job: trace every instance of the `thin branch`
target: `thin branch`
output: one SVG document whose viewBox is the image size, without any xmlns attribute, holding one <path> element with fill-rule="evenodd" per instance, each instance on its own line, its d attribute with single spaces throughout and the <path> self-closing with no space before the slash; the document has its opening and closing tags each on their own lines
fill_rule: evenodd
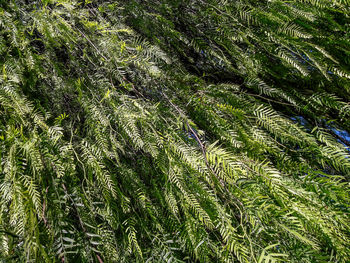
<svg viewBox="0 0 350 263">
<path fill-rule="evenodd" d="M 211 172 L 219 181 L 222 187 L 225 188 L 225 185 L 222 179 L 220 178 L 219 177 L 212 167 L 211 167 L 207 158 L 206 152 L 206 148 L 204 144 L 203 144 L 198 136 L 197 132 L 194 130 L 188 122 L 186 119 L 186 124 L 188 128 L 194 136 L 201 149 L 202 154 L 206 165 L 207 167 Z M 163 95 L 172 106 L 177 110 L 179 114 L 185 117 L 186 115 L 174 104 L 164 92 L 162 92 Z"/>
</svg>

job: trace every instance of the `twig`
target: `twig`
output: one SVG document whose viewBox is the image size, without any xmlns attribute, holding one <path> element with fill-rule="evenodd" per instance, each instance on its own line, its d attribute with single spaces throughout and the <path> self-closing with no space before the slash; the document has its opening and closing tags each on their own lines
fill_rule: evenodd
<svg viewBox="0 0 350 263">
<path fill-rule="evenodd" d="M 258 97 L 262 99 L 266 99 L 265 100 L 280 104 L 285 105 L 292 106 L 296 106 L 290 103 L 287 103 L 278 101 L 271 99 L 265 97 L 257 94 L 255 94 L 243 92 L 243 94 L 251 96 Z"/>
<path fill-rule="evenodd" d="M 85 39 L 89 42 L 102 57 L 107 61 L 108 61 L 108 58 L 105 56 L 103 54 L 94 44 L 81 30 L 77 27 L 76 28 Z"/>
<path fill-rule="evenodd" d="M 5 230 L 1 230 L 0 228 L 0 233 L 3 233 L 11 236 L 17 238 L 19 238 L 19 236 L 11 232 Z"/>
<path fill-rule="evenodd" d="M 225 188 L 225 185 L 222 179 L 220 178 L 219 177 L 214 170 L 210 165 L 206 155 L 206 148 L 204 144 L 201 141 L 197 134 L 197 133 L 191 126 L 186 119 L 186 124 L 188 128 L 194 136 L 201 149 L 202 154 L 207 167 L 212 173 L 219 181 L 223 188 Z M 172 106 L 178 111 L 180 115 L 185 116 L 185 115 L 176 105 L 172 103 L 168 96 L 163 92 L 162 93 L 163 95 Z"/>
<path fill-rule="evenodd" d="M 47 220 L 45 216 L 46 202 L 46 200 L 44 200 L 43 205 L 42 217 L 45 225 L 47 225 Z M 47 186 L 46 190 L 46 194 L 48 194 L 48 190 L 49 186 Z"/>
<path fill-rule="evenodd" d="M 89 239 L 91 238 L 87 235 L 87 231 L 81 218 L 79 214 L 79 212 L 74 200 L 73 199 L 68 193 L 67 189 L 64 183 L 62 183 L 62 187 L 64 190 L 66 194 L 71 201 L 73 205 L 77 216 L 82 229 L 84 233 L 87 237 Z M 99 254 L 95 250 L 95 254 L 99 262 L 99 263 L 103 263 L 103 262 Z M 94 247 L 96 246 L 94 245 L 93 245 Z"/>
<path fill-rule="evenodd" d="M 187 120 L 186 119 L 186 124 L 189 130 L 191 131 L 195 138 L 201 149 L 202 154 L 207 167 L 215 177 L 220 183 L 220 184 L 227 194 L 228 194 L 229 198 L 236 200 L 242 207 L 244 207 L 243 203 L 235 196 L 228 190 L 223 180 L 224 179 L 221 179 L 210 165 L 206 155 L 206 148 L 204 144 L 203 144 L 198 136 L 197 132 L 191 127 Z M 178 113 L 184 117 L 186 116 L 182 111 L 182 110 L 177 107 L 174 103 L 172 103 L 168 96 L 163 92 L 161 92 L 163 95 L 167 100 L 178 112 Z M 240 210 L 240 209 L 236 203 L 232 202 L 236 207 Z M 236 185 L 235 186 L 240 190 Z"/>
</svg>

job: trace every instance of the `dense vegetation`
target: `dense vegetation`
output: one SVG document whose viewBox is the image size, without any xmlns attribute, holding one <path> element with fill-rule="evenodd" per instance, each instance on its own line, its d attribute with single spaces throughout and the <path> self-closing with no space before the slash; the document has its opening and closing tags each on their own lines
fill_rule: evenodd
<svg viewBox="0 0 350 263">
<path fill-rule="evenodd" d="M 350 167 L 349 140 L 339 135 L 339 130 L 350 130 L 350 0 L 136 0 L 0 0 L 0 262 L 342 262 L 350 262 Z"/>
</svg>

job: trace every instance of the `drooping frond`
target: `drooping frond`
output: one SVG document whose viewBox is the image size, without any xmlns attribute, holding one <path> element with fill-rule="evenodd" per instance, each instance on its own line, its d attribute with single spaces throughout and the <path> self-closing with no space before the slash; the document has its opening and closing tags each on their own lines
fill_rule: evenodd
<svg viewBox="0 0 350 263">
<path fill-rule="evenodd" d="M 350 127 L 349 0 L 235 1 L 218 0 L 150 1 L 52 0 L 34 1 L 8 0 L 0 3 L 0 262 L 343 262 L 350 262 L 350 176 L 349 132 Z"/>
</svg>

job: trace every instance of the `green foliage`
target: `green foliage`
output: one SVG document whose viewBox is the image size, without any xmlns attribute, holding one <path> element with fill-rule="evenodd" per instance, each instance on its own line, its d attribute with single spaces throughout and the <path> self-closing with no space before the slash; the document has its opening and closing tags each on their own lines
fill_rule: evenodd
<svg viewBox="0 0 350 263">
<path fill-rule="evenodd" d="M 350 165 L 349 142 L 336 135 L 331 128 L 350 129 L 349 0 L 305 0 L 279 1 L 171 0 L 156 1 L 48 0 L 44 1 L 0 0 L 0 262 L 332 262 L 350 262 Z M 301 116 L 308 122 L 305 126 L 294 120 Z"/>
</svg>

